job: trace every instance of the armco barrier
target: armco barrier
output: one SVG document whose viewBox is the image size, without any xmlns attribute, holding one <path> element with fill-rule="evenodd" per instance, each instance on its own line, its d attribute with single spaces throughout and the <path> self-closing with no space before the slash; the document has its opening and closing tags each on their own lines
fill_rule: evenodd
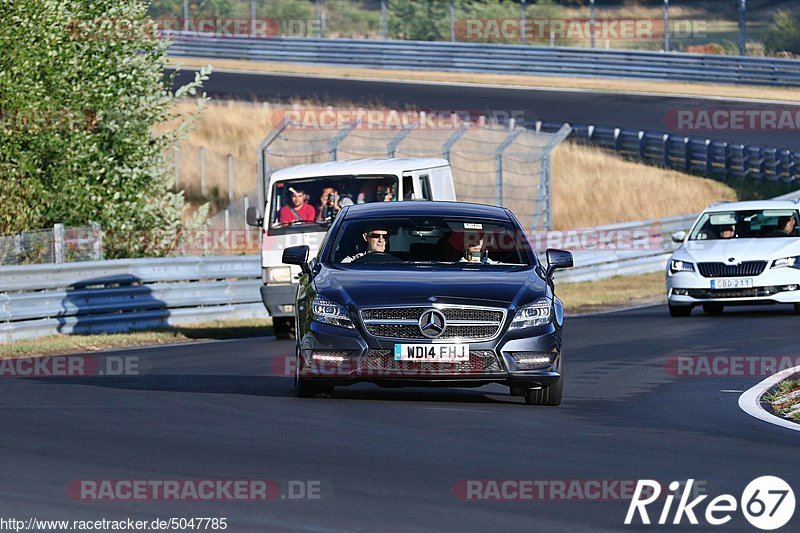
<svg viewBox="0 0 800 533">
<path fill-rule="evenodd" d="M 789 187 L 794 187 L 800 179 L 800 152 L 771 147 L 753 146 L 697 137 L 633 129 L 623 129 L 610 126 L 579 124 L 569 124 L 572 128 L 571 139 L 614 151 L 624 157 L 645 163 L 722 180 L 741 179 L 784 183 Z M 552 132 L 561 128 L 564 123 L 551 121 L 537 121 L 524 124 L 538 131 Z"/>
<path fill-rule="evenodd" d="M 796 87 L 800 86 L 800 61 L 788 59 L 621 50 L 602 50 L 567 47 L 544 47 L 475 43 L 451 43 L 416 41 L 384 41 L 348 39 L 290 38 L 218 38 L 172 32 L 167 35 L 173 41 L 169 51 L 170 55 L 262 61 L 306 63 L 371 68 L 451 71 L 584 77 L 603 77 L 687 81 Z"/>
<path fill-rule="evenodd" d="M 7 267 L 0 267 L 0 342 L 61 333 L 80 333 L 117 332 L 210 320 L 263 317 L 268 316 L 260 300 L 259 288 L 261 284 L 260 262 L 258 256 L 193 257 L 123 260 Z"/>
</svg>

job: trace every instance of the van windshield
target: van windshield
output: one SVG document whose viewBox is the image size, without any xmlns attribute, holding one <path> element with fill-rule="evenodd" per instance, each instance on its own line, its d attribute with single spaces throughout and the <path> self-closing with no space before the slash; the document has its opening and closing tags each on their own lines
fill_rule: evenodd
<svg viewBox="0 0 800 533">
<path fill-rule="evenodd" d="M 308 231 L 320 231 L 318 225 L 328 226 L 343 207 L 348 205 L 386 201 L 396 201 L 398 197 L 398 181 L 396 176 L 324 176 L 320 177 L 291 179 L 274 183 L 271 192 L 269 220 L 270 234 L 274 229 L 291 228 L 302 231 L 301 227 L 308 227 Z"/>
</svg>

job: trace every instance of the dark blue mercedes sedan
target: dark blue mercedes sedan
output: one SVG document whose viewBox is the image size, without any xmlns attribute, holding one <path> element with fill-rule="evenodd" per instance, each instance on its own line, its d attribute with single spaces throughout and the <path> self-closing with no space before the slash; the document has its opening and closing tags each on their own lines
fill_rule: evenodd
<svg viewBox="0 0 800 533">
<path fill-rule="evenodd" d="M 572 254 L 559 250 L 547 250 L 547 265 L 540 263 L 516 217 L 506 208 L 485 205 L 450 202 L 396 202 L 346 206 L 335 219 L 325 237 L 317 257 L 310 259 L 308 246 L 285 248 L 282 262 L 302 267 L 296 302 L 297 356 L 295 377 L 297 394 L 302 397 L 332 395 L 334 387 L 369 381 L 385 387 L 429 385 L 463 387 L 499 383 L 509 386 L 513 395 L 524 396 L 527 404 L 560 405 L 564 383 L 562 346 L 563 304 L 555 295 L 552 276 L 555 269 L 572 267 Z"/>
</svg>

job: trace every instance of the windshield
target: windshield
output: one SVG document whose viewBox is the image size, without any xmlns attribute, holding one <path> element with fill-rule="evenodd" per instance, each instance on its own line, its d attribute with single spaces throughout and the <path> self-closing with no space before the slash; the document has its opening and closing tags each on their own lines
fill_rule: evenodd
<svg viewBox="0 0 800 533">
<path fill-rule="evenodd" d="M 282 228 L 307 225 L 312 226 L 329 225 L 344 206 L 381 201 L 397 201 L 398 179 L 394 176 L 325 176 L 279 181 L 274 184 L 271 193 L 270 229 Z"/>
<path fill-rule="evenodd" d="M 689 240 L 711 240 L 749 238 L 770 238 L 793 237 L 798 236 L 798 212 L 794 210 L 754 210 L 705 213 L 697 223 L 691 235 Z"/>
<path fill-rule="evenodd" d="M 417 216 L 413 217 L 344 221 L 336 235 L 327 257 L 328 262 L 338 264 L 373 264 L 384 263 L 407 264 L 453 264 L 486 267 L 494 265 L 529 265 L 535 261 L 528 242 L 522 231 L 517 230 L 510 221 L 502 221 L 456 217 Z"/>
</svg>

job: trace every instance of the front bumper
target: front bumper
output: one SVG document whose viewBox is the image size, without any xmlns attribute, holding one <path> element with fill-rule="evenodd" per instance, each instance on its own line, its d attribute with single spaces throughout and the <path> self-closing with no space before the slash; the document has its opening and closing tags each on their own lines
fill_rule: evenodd
<svg viewBox="0 0 800 533">
<path fill-rule="evenodd" d="M 262 301 L 270 316 L 275 317 L 290 317 L 296 315 L 294 310 L 298 284 L 287 284 L 270 284 L 261 286 L 260 290 Z"/>
<path fill-rule="evenodd" d="M 767 268 L 761 275 L 749 277 L 753 280 L 753 288 L 721 289 L 711 288 L 711 279 L 702 276 L 696 272 L 681 272 L 674 274 L 666 272 L 666 283 L 669 303 L 674 306 L 700 305 L 704 303 L 720 303 L 728 305 L 777 304 L 800 304 L 800 271 L 792 268 L 771 269 Z"/>
<path fill-rule="evenodd" d="M 375 339 L 357 330 L 338 327 L 311 321 L 309 329 L 300 339 L 300 351 L 298 363 L 299 374 L 304 379 L 321 382 L 331 385 L 347 385 L 359 382 L 370 382 L 385 386 L 479 386 L 491 383 L 498 383 L 514 387 L 533 387 L 544 386 L 557 381 L 561 376 L 561 330 L 551 325 L 505 334 L 491 341 L 470 343 L 470 361 L 457 363 L 394 361 L 394 343 L 432 344 L 432 341 L 412 340 L 387 341 Z M 514 354 L 533 353 L 548 357 L 550 362 L 534 369 L 526 369 L 517 364 Z"/>
</svg>

